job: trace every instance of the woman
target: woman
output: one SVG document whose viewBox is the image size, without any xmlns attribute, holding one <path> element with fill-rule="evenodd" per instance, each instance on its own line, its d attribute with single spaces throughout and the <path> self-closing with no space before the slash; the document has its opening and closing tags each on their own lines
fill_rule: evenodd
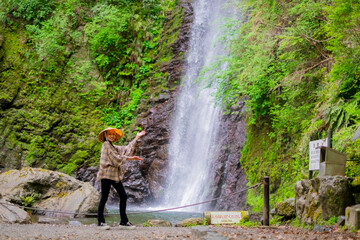
<svg viewBox="0 0 360 240">
<path fill-rule="evenodd" d="M 107 128 L 98 135 L 99 140 L 103 142 L 100 161 L 100 166 L 97 178 L 101 185 L 101 196 L 98 208 L 98 226 L 108 230 L 110 228 L 105 224 L 104 211 L 105 206 L 110 190 L 111 185 L 115 188 L 120 198 L 119 210 L 121 219 L 120 224 L 121 227 L 134 228 L 128 220 L 126 213 L 126 207 L 127 195 L 121 181 L 123 178 L 124 173 L 122 168 L 121 168 L 125 160 L 137 160 L 141 162 L 142 158 L 135 156 L 130 156 L 133 152 L 137 140 L 145 134 L 146 131 L 138 132 L 134 140 L 130 142 L 127 146 L 114 146 L 113 143 L 119 141 L 123 134 L 121 130 L 113 128 Z"/>
</svg>

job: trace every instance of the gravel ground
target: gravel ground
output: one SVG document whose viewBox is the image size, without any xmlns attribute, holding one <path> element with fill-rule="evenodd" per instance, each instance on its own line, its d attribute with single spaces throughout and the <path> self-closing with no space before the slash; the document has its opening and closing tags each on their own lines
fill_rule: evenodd
<svg viewBox="0 0 360 240">
<path fill-rule="evenodd" d="M 240 240 L 244 239 L 248 240 L 267 239 L 291 239 L 314 240 L 331 240 L 335 239 L 344 240 L 360 240 L 360 233 L 345 232 L 338 228 L 322 231 L 311 231 L 289 227 L 264 227 L 248 228 L 236 226 L 223 227 L 207 226 L 203 226 L 191 228 L 167 227 L 142 227 L 138 226 L 135 230 L 125 230 L 113 227 L 109 230 L 102 230 L 93 225 L 72 226 L 66 225 L 36 224 L 0 224 L 0 239 L 54 239 L 84 239 L 88 240 L 99 239 L 107 239 L 111 240 L 118 239 L 130 240 L 134 239 L 138 240 L 159 239 L 189 239 L 236 240 Z"/>
<path fill-rule="evenodd" d="M 261 239 L 282 240 L 286 239 L 317 240 L 360 240 L 360 232 L 353 233 L 349 231 L 345 231 L 338 227 L 330 228 L 324 228 L 318 231 L 301 229 L 287 226 L 271 227 L 265 227 L 247 228 L 236 226 L 231 226 L 229 227 L 213 228 L 214 231 L 220 233 L 225 236 L 232 240 L 256 240 Z"/>
<path fill-rule="evenodd" d="M 119 239 L 129 240 L 136 239 L 190 239 L 191 228 L 161 227 L 138 227 L 134 230 L 125 230 L 113 227 L 109 230 L 102 230 L 93 225 L 72 226 L 66 225 L 33 224 L 0 224 L 0 239 L 50 239 L 74 239 L 81 240 L 104 239 L 112 239 L 110 240 Z"/>
</svg>

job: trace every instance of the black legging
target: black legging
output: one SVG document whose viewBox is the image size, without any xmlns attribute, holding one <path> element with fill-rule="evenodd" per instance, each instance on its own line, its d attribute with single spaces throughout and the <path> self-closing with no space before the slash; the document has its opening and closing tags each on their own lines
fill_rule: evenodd
<svg viewBox="0 0 360 240">
<path fill-rule="evenodd" d="M 112 180 L 106 179 L 101 179 L 101 196 L 98 208 L 98 217 L 97 215 L 98 221 L 99 226 L 101 222 L 102 223 L 105 223 L 104 212 L 105 205 L 107 201 L 110 190 L 111 184 L 114 187 L 118 194 L 120 199 L 119 207 L 121 222 L 119 223 L 123 224 L 127 224 L 128 220 L 126 213 L 126 209 L 127 195 L 123 186 L 121 182 L 116 182 Z"/>
</svg>

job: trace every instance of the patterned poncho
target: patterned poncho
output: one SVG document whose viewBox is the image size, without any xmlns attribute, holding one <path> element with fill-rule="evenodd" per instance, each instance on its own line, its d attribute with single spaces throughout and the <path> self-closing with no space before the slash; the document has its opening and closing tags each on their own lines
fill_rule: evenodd
<svg viewBox="0 0 360 240">
<path fill-rule="evenodd" d="M 102 146 L 100 161 L 100 166 L 97 178 L 99 182 L 102 179 L 109 179 L 118 182 L 122 180 L 124 175 L 124 170 L 123 172 L 122 166 L 125 160 L 127 160 L 129 156 L 133 153 L 135 146 L 137 137 L 126 146 L 118 146 L 112 145 L 109 141 L 105 141 Z"/>
</svg>

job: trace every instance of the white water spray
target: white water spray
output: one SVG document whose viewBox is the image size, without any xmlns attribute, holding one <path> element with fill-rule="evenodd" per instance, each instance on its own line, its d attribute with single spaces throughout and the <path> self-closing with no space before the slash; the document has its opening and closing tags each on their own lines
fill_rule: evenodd
<svg viewBox="0 0 360 240">
<path fill-rule="evenodd" d="M 210 88 L 203 88 L 200 83 L 195 81 L 198 77 L 202 69 L 211 66 L 219 56 L 223 56 L 225 53 L 223 45 L 218 43 L 217 38 L 221 36 L 221 20 L 230 13 L 224 10 L 225 0 L 196 0 L 193 5 L 194 13 L 194 19 L 187 58 L 186 72 L 179 95 L 176 102 L 174 119 L 172 123 L 169 150 L 169 175 L 167 181 L 168 185 L 164 193 L 164 200 L 163 205 L 170 207 L 181 206 L 204 201 L 208 194 L 210 181 L 209 174 L 212 169 L 214 157 L 213 147 L 216 143 L 217 134 L 222 110 L 215 106 L 213 94 L 216 89 Z M 200 211 L 205 207 L 201 205 L 196 207 L 183 209 L 183 211 Z"/>
</svg>

